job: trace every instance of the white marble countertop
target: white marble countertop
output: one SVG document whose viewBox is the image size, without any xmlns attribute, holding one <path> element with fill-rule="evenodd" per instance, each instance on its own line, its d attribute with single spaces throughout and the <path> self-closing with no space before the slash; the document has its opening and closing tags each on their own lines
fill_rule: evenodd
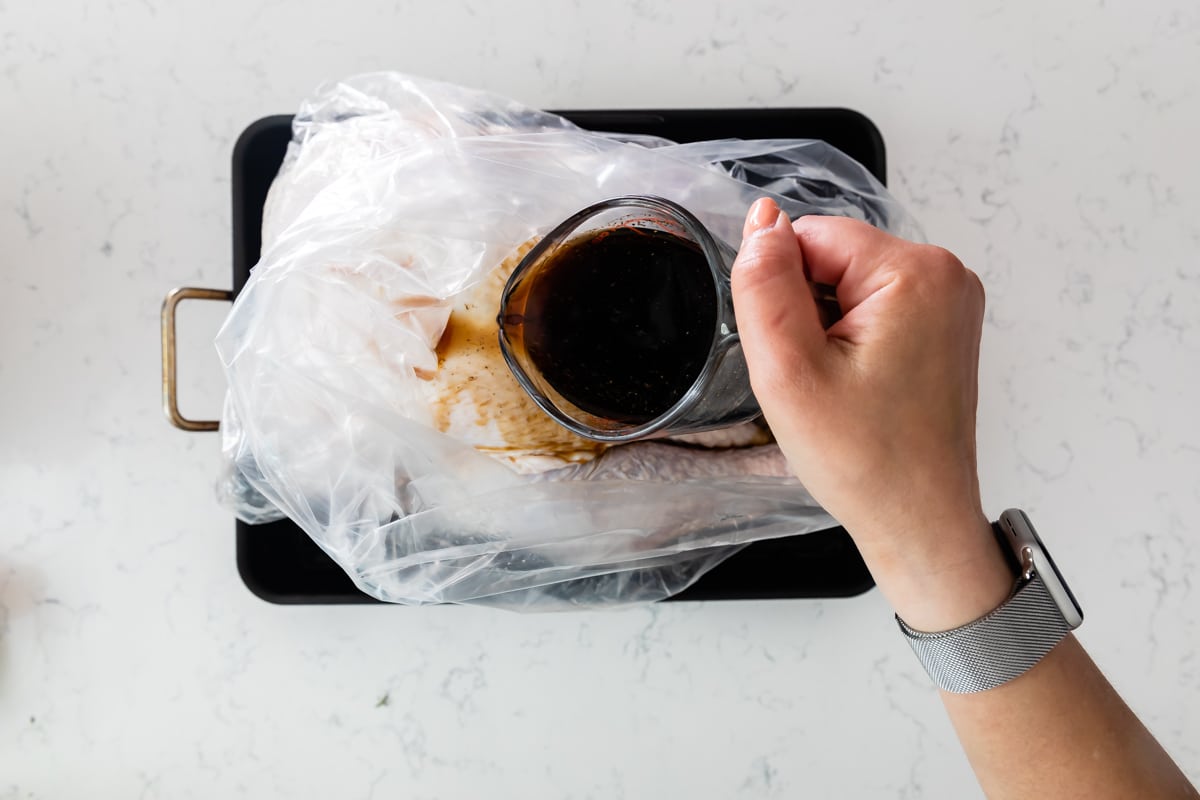
<svg viewBox="0 0 1200 800">
<path fill-rule="evenodd" d="M 128 2 L 74 6 L 6 0 L 0 17 L 0 510 L 0 798 L 127 797 L 524 797 L 549 798 L 966 797 L 978 792 L 938 702 L 877 593 L 842 601 L 684 604 L 616 613 L 525 617 L 470 608 L 274 607 L 251 596 L 235 573 L 232 520 L 212 499 L 219 441 L 170 429 L 159 411 L 158 307 L 175 285 L 229 286 L 231 143 L 251 120 L 291 110 L 322 79 L 390 67 L 488 88 L 546 107 L 844 105 L 867 113 L 886 135 L 892 184 L 937 240 L 982 274 L 990 296 L 981 376 L 980 449 L 987 511 L 1024 505 L 1047 537 L 1088 614 L 1080 636 L 1117 687 L 1194 780 L 1200 777 L 1200 542 L 1200 256 L 1200 10 L 1193 2 L 1064 4 L 1042 2 L 798 4 L 768 2 L 440 3 L 362 1 L 336 9 L 328 3 Z M 215 414 L 221 389 L 210 346 L 220 310 L 184 313 L 185 408 L 197 416 Z"/>
</svg>

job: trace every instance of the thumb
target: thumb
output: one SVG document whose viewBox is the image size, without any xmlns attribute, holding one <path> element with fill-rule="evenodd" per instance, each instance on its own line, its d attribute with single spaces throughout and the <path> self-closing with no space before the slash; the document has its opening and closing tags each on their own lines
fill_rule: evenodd
<svg viewBox="0 0 1200 800">
<path fill-rule="evenodd" d="M 739 334 L 756 393 L 762 397 L 773 386 L 785 385 L 794 380 L 795 369 L 816 361 L 825 346 L 826 337 L 805 273 L 802 251 L 789 219 L 770 198 L 762 198 L 751 207 L 744 228 L 742 245 L 732 268 L 732 294 Z"/>
</svg>

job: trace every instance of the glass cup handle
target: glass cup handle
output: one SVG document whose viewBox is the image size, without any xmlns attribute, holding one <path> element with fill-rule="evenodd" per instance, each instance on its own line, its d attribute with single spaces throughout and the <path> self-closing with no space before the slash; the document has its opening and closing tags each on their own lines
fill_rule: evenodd
<svg viewBox="0 0 1200 800">
<path fill-rule="evenodd" d="M 837 296 L 836 287 L 826 284 L 817 283 L 810 280 L 808 284 L 816 302 L 819 318 L 824 329 L 828 329 L 839 321 L 843 315 Z"/>
</svg>

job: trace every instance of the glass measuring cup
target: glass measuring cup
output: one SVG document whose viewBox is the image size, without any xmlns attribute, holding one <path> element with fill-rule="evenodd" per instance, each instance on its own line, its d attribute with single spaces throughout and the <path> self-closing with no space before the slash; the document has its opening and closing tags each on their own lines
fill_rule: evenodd
<svg viewBox="0 0 1200 800">
<path fill-rule="evenodd" d="M 500 346 L 508 366 L 524 390 L 539 407 L 566 428 L 585 438 L 614 443 L 715 429 L 753 420 L 761 411 L 752 392 L 733 309 L 730 281 L 735 249 L 713 236 L 691 212 L 673 201 L 649 195 L 630 195 L 606 200 L 583 209 L 557 226 L 527 254 L 507 281 L 501 300 L 498 318 Z M 650 414 L 611 413 L 563 382 L 561 369 L 557 382 L 546 374 L 550 362 L 538 352 L 539 326 L 549 313 L 548 305 L 558 302 L 586 307 L 588 324 L 595 328 L 590 352 L 603 361 L 606 335 L 615 343 L 623 338 L 630 323 L 629 313 L 648 313 L 645 308 L 629 312 L 639 287 L 631 282 L 626 292 L 607 297 L 613 307 L 589 305 L 592 296 L 547 295 L 545 289 L 553 270 L 560 269 L 573 250 L 615 232 L 645 234 L 660 245 L 689 247 L 704 264 L 694 276 L 703 281 L 703 302 L 713 307 L 699 309 L 696 320 L 712 321 L 711 330 L 691 332 L 695 374 L 675 374 L 667 387 L 636 382 L 646 380 L 643 359 L 656 357 L 653 341 L 644 352 L 630 351 L 630 392 L 659 393 L 668 400 Z M 572 374 L 588 377 L 589 368 L 622 379 L 611 363 L 589 364 L 586 358 L 570 366 Z M 624 266 L 613 261 L 614 275 Z"/>
</svg>

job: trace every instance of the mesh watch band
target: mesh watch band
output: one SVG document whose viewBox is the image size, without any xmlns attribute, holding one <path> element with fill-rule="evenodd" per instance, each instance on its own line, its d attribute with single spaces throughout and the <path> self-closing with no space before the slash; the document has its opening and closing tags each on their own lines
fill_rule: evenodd
<svg viewBox="0 0 1200 800">
<path fill-rule="evenodd" d="M 954 693 L 974 693 L 997 687 L 1023 674 L 1036 664 L 1066 636 L 1070 628 L 1039 575 L 1035 573 L 1032 578 L 1019 587 L 1008 600 L 991 613 L 953 630 L 931 633 L 917 632 L 896 616 L 899 626 L 930 676 L 941 689 Z"/>
</svg>

